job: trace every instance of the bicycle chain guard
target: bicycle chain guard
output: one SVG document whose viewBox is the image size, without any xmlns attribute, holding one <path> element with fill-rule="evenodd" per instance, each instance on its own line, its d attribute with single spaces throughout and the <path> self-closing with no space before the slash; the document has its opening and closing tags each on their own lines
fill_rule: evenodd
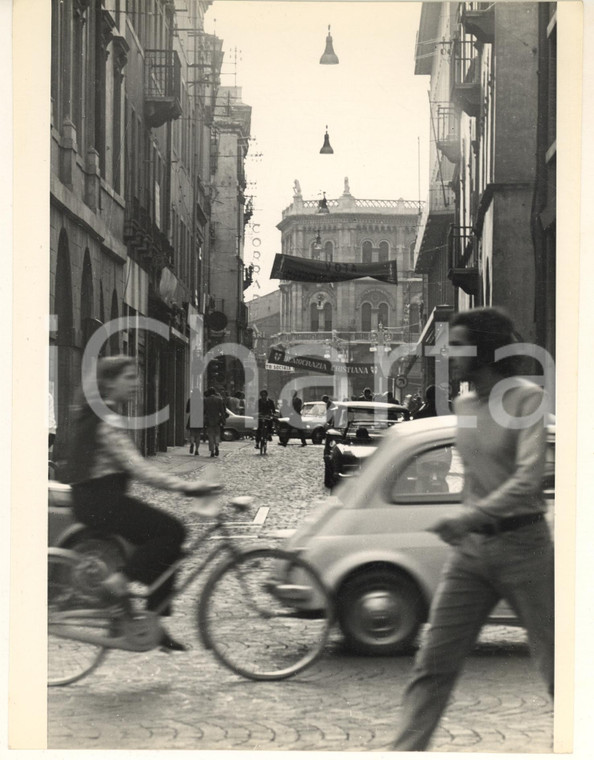
<svg viewBox="0 0 594 760">
<path fill-rule="evenodd" d="M 124 639 L 125 646 L 120 647 L 135 651 L 147 651 L 153 649 L 158 646 L 162 635 L 162 631 L 158 615 L 150 611 L 144 611 L 140 613 L 135 613 L 133 617 L 127 615 L 123 615 L 117 619 L 116 625 L 118 629 L 118 635 Z"/>
</svg>

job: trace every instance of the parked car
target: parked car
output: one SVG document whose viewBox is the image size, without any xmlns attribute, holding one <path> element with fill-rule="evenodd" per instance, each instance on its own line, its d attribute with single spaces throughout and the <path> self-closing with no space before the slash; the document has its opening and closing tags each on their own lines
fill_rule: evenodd
<svg viewBox="0 0 594 760">
<path fill-rule="evenodd" d="M 311 439 L 312 443 L 317 444 L 321 444 L 324 439 L 326 428 L 326 404 L 322 401 L 318 402 L 307 402 L 302 405 L 301 418 L 306 439 Z M 280 417 L 277 421 L 276 427 L 278 434 L 280 443 L 286 443 L 292 438 L 301 438 L 301 431 L 291 425 L 289 417 Z"/>
<path fill-rule="evenodd" d="M 331 427 L 326 430 L 324 453 L 324 485 L 329 488 L 335 487 L 341 479 L 352 477 L 358 473 L 363 463 L 374 453 L 387 430 L 397 422 L 408 420 L 410 415 L 407 407 L 381 402 L 344 402 L 334 404 L 329 414 Z"/>
<path fill-rule="evenodd" d="M 349 647 L 359 653 L 375 655 L 391 654 L 405 650 L 415 641 L 420 627 L 424 622 L 450 547 L 427 529 L 438 520 L 460 509 L 463 474 L 461 461 L 454 444 L 456 419 L 453 415 L 407 422 L 388 431 L 373 457 L 368 460 L 359 477 L 343 482 L 332 496 L 306 519 L 289 539 L 287 549 L 301 549 L 303 558 L 315 566 L 335 599 L 340 626 Z M 547 499 L 552 501 L 554 493 L 554 428 L 549 428 L 544 486 Z M 519 624 L 510 608 L 502 603 L 494 609 L 491 621 L 513 625 Z M 317 609 L 314 598 L 307 604 L 309 611 Z M 551 506 L 547 513 L 552 523 L 553 511 Z"/>
<path fill-rule="evenodd" d="M 245 436 L 254 436 L 257 428 L 257 422 L 253 416 L 239 415 L 227 409 L 228 418 L 225 421 L 222 438 L 226 441 L 232 441 Z"/>
</svg>

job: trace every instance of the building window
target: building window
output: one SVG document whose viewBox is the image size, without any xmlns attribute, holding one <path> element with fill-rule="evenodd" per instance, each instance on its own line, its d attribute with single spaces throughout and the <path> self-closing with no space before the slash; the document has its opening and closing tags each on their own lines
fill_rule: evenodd
<svg viewBox="0 0 594 760">
<path fill-rule="evenodd" d="M 314 240 L 311 245 L 311 256 L 312 260 L 321 260 L 321 247 L 320 243 Z"/>
<path fill-rule="evenodd" d="M 325 259 L 328 263 L 329 262 L 333 261 L 333 243 L 329 241 L 327 242 L 326 242 L 324 246 L 325 255 Z"/>
<path fill-rule="evenodd" d="M 323 310 L 324 326 L 324 331 L 329 332 L 332 330 L 332 306 L 329 302 L 325 302 Z"/>
<path fill-rule="evenodd" d="M 379 249 L 378 262 L 387 262 L 389 258 L 389 245 L 386 241 L 382 241 L 379 245 Z"/>
<path fill-rule="evenodd" d="M 389 324 L 389 309 L 388 304 L 384 303 L 380 303 L 378 309 L 378 325 L 380 324 L 385 327 Z"/>
<path fill-rule="evenodd" d="M 362 246 L 362 259 L 363 263 L 372 263 L 372 243 L 369 241 L 365 241 Z"/>
<path fill-rule="evenodd" d="M 361 310 L 361 328 L 363 332 L 371 331 L 371 304 L 367 303 L 363 303 Z"/>
<path fill-rule="evenodd" d="M 317 332 L 319 329 L 319 316 L 320 312 L 316 304 L 312 303 L 310 306 L 310 328 L 312 332 Z"/>
</svg>

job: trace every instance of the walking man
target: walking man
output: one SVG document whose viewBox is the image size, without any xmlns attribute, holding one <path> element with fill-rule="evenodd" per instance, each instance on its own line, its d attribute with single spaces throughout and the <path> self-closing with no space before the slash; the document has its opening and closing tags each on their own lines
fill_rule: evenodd
<svg viewBox="0 0 594 760">
<path fill-rule="evenodd" d="M 299 396 L 297 391 L 294 391 L 292 399 L 292 410 L 290 414 L 290 425 L 297 430 L 298 430 L 302 447 L 306 446 L 306 441 L 304 428 L 302 418 L 302 412 L 303 402 Z"/>
<path fill-rule="evenodd" d="M 219 456 L 219 444 L 221 437 L 221 428 L 224 424 L 227 415 L 223 400 L 217 393 L 214 387 L 209 387 L 205 393 L 204 404 L 204 424 L 209 446 L 210 458 Z"/>
<path fill-rule="evenodd" d="M 444 569 L 431 607 L 428 632 L 416 657 L 412 679 L 405 690 L 400 729 L 392 749 L 403 751 L 426 750 L 465 661 L 491 611 L 500 599 L 505 598 L 527 630 L 531 651 L 551 696 L 553 692 L 554 662 L 554 602 L 553 547 L 545 517 L 545 504 L 541 489 L 545 456 L 545 398 L 542 388 L 518 376 L 506 386 L 499 381 L 514 374 L 513 357 L 495 361 L 496 350 L 515 342 L 512 322 L 504 313 L 490 307 L 455 314 L 450 325 L 450 350 L 450 370 L 454 379 L 471 383 L 474 392 L 458 398 L 454 404 L 458 420 L 456 447 L 465 467 L 464 510 L 459 516 L 441 520 L 431 529 L 455 549 Z"/>
</svg>

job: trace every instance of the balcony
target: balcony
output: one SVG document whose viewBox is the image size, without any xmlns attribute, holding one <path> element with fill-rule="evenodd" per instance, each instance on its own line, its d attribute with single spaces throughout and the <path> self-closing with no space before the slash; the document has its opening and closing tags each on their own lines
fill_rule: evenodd
<svg viewBox="0 0 594 760">
<path fill-rule="evenodd" d="M 152 220 L 148 210 L 141 205 L 138 198 L 134 198 L 127 205 L 124 226 L 124 241 L 135 254 L 142 266 L 149 266 L 158 272 L 164 267 L 173 267 L 173 249 L 168 238 Z"/>
<path fill-rule="evenodd" d="M 453 165 L 444 160 L 443 164 L 450 167 L 450 171 L 442 171 L 440 181 L 434 179 L 429 191 L 429 198 L 420 220 L 415 247 L 415 274 L 429 273 L 435 260 L 441 256 L 446 244 L 448 229 L 454 220 L 456 197 L 451 182 Z"/>
<path fill-rule="evenodd" d="M 449 266 L 448 277 L 454 286 L 459 288 L 469 295 L 477 296 L 479 288 L 479 273 L 476 265 L 475 244 L 472 227 L 451 225 L 448 236 L 448 262 Z"/>
<path fill-rule="evenodd" d="M 457 108 L 449 104 L 433 103 L 435 136 L 437 148 L 451 163 L 458 163 L 460 156 L 459 115 Z"/>
<path fill-rule="evenodd" d="M 461 2 L 459 6 L 459 20 L 466 32 L 474 35 L 480 42 L 487 43 L 492 43 L 494 40 L 495 16 L 495 2 Z"/>
<path fill-rule="evenodd" d="M 305 344 L 309 343 L 323 345 L 328 341 L 332 342 L 338 340 L 347 342 L 351 345 L 356 344 L 369 344 L 372 340 L 372 336 L 371 331 L 345 332 L 334 331 L 286 332 L 279 333 L 271 337 L 274 345 L 280 343 L 286 346 L 297 344 Z M 400 327 L 388 327 L 384 329 L 391 334 L 391 343 L 400 343 L 404 341 L 404 328 Z"/>
<path fill-rule="evenodd" d="M 154 128 L 161 126 L 165 123 L 179 118 L 182 114 L 181 101 L 181 87 L 180 64 L 177 52 L 170 50 L 153 50 L 145 50 L 145 69 L 144 84 L 145 106 L 145 117 L 149 125 Z"/>
<path fill-rule="evenodd" d="M 452 55 L 451 60 L 452 70 L 451 74 L 452 90 L 452 101 L 470 116 L 476 117 L 479 113 L 481 103 L 480 58 L 474 42 L 466 40 L 455 39 L 452 43 Z"/>
</svg>

